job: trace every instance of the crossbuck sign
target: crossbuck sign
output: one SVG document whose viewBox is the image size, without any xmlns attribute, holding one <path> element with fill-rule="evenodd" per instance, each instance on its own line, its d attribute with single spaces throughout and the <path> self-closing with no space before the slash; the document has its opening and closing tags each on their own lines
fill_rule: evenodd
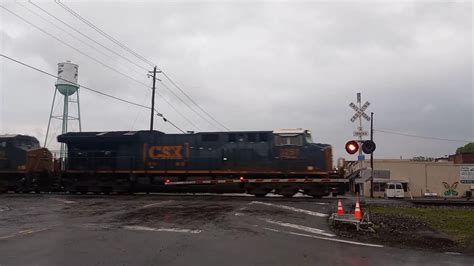
<svg viewBox="0 0 474 266">
<path fill-rule="evenodd" d="M 370 121 L 370 117 L 364 112 L 370 104 L 367 100 L 364 105 L 360 108 L 358 106 L 351 102 L 349 105 L 350 107 L 356 111 L 356 112 L 349 121 L 353 122 L 358 118 L 361 116 L 367 120 L 368 121 Z"/>
</svg>

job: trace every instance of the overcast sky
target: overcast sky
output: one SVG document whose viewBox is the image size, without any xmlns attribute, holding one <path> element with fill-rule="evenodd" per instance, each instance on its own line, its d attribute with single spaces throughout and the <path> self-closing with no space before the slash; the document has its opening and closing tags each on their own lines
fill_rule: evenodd
<svg viewBox="0 0 474 266">
<path fill-rule="evenodd" d="M 375 112 L 375 129 L 449 139 L 474 140 L 473 37 L 472 1 L 325 1 L 285 2 L 223 1 L 201 2 L 194 1 L 124 2 L 63 1 L 67 6 L 162 69 L 203 108 L 231 130 L 271 130 L 281 128 L 303 128 L 312 130 L 314 141 L 333 145 L 335 158 L 342 156 L 353 160 L 343 151 L 346 140 L 352 139 L 356 124 L 349 121 L 354 112 L 348 105 L 361 91 L 363 101 L 371 101 L 367 113 Z M 142 104 L 149 105 L 151 92 L 147 87 L 117 73 L 56 40 L 4 10 L 0 9 L 0 27 L 1 53 L 51 73 L 57 73 L 57 63 L 68 60 L 78 64 L 80 84 Z M 17 133 L 34 135 L 43 143 L 56 80 L 0 57 L 0 133 Z M 150 86 L 151 82 L 145 70 L 126 61 L 67 27 L 26 1 L 0 1 L 6 8 L 93 58 Z M 97 95 L 82 89 L 80 94 L 83 131 L 139 130 L 149 128 L 149 111 Z M 376 158 L 409 158 L 420 155 L 437 157 L 452 153 L 464 143 L 414 138 L 374 132 L 377 145 Z M 158 83 L 157 109 L 183 130 L 208 131 L 221 130 L 202 119 Z M 74 17 L 53 1 L 34 1 L 37 5 L 113 51 L 146 69 L 152 70 L 151 66 L 117 46 Z M 155 129 L 167 132 L 178 132 L 172 126 L 157 119 Z M 166 101 L 170 103 L 197 126 L 199 130 L 178 114 Z M 60 132 L 60 122 L 53 121 L 52 133 Z M 176 93 L 192 107 L 187 98 L 174 89 Z M 56 105 L 55 114 L 60 114 L 61 105 Z M 194 110 L 205 116 L 195 105 Z M 70 35 L 54 26 L 65 29 Z M 173 86 L 164 80 L 168 88 Z"/>
</svg>

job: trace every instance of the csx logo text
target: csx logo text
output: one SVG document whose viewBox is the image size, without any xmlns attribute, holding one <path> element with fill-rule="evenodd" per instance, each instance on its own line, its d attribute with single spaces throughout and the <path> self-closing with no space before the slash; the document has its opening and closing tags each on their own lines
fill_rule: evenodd
<svg viewBox="0 0 474 266">
<path fill-rule="evenodd" d="M 148 154 L 151 159 L 166 159 L 177 160 L 181 160 L 183 159 L 182 150 L 183 147 L 181 145 L 177 145 L 175 146 L 153 146 L 149 148 L 149 154 Z"/>
</svg>

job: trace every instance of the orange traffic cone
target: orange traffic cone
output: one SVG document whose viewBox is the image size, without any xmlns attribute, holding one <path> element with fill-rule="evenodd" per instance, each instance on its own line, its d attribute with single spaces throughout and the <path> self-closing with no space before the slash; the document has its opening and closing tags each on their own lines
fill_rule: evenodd
<svg viewBox="0 0 474 266">
<path fill-rule="evenodd" d="M 362 220 L 362 216 L 359 202 L 357 199 L 355 207 L 354 218 L 358 220 Z"/>
<path fill-rule="evenodd" d="M 341 199 L 339 199 L 338 202 L 337 214 L 338 216 L 342 216 L 344 213 Z"/>
</svg>

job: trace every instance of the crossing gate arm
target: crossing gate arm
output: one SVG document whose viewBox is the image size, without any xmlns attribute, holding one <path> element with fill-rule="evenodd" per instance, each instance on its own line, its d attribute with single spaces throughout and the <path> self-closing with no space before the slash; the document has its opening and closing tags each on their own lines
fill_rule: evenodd
<svg viewBox="0 0 474 266">
<path fill-rule="evenodd" d="M 324 183 L 331 184 L 335 183 L 339 184 L 349 182 L 345 179 L 334 179 L 326 178 L 328 179 L 308 178 L 296 178 L 274 179 L 276 178 L 270 179 L 271 178 L 263 179 L 249 179 L 241 178 L 239 179 L 231 179 L 209 180 L 204 180 L 182 181 L 173 181 L 169 179 L 165 180 L 165 185 L 169 186 L 178 185 L 205 185 L 222 184 L 245 183 Z"/>
</svg>

